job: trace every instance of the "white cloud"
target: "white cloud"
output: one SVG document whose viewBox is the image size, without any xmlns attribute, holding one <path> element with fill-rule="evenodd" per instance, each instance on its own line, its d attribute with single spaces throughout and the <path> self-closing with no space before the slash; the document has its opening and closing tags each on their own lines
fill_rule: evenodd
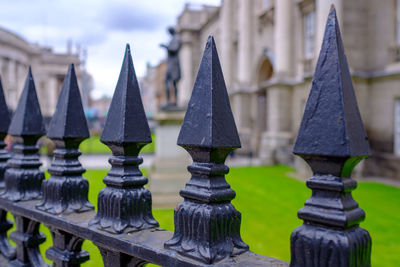
<svg viewBox="0 0 400 267">
<path fill-rule="evenodd" d="M 62 0 L 58 1 L 48 0 L 16 0 L 12 1 L 0 0 L 0 26 L 15 32 L 31 42 L 52 47 L 59 52 L 65 52 L 68 39 L 88 49 L 87 68 L 94 78 L 95 86 L 94 97 L 113 93 L 121 66 L 126 43 L 130 43 L 137 76 L 145 74 L 146 63 L 157 64 L 165 55 L 165 51 L 158 47 L 160 43 L 168 42 L 168 36 L 165 29 L 170 25 L 174 25 L 177 17 L 184 7 L 186 0 L 116 0 L 112 1 L 102 0 Z M 190 0 L 191 3 L 219 5 L 220 0 Z"/>
</svg>

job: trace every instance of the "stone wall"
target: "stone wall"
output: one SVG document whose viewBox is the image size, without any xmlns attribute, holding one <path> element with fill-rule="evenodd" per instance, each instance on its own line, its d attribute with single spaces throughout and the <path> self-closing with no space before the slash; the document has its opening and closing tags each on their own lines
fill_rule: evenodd
<svg viewBox="0 0 400 267">
<path fill-rule="evenodd" d="M 201 50 L 208 35 L 213 34 L 216 39 L 222 65 L 229 91 L 234 115 L 242 143 L 242 148 L 236 152 L 260 157 L 263 163 L 280 163 L 293 162 L 290 151 L 300 124 L 303 111 L 311 85 L 311 81 L 323 35 L 327 16 L 331 3 L 335 5 L 337 11 L 345 48 L 361 115 L 370 139 L 371 147 L 374 153 L 370 161 L 381 158 L 387 158 L 385 152 L 392 156 L 391 162 L 396 162 L 397 157 L 393 155 L 394 107 L 395 100 L 400 97 L 400 45 L 396 43 L 396 1 L 390 0 L 377 1 L 373 0 L 303 0 L 299 1 L 285 0 L 271 1 L 271 6 L 265 7 L 262 0 L 223 0 L 220 8 L 210 8 L 198 9 L 190 22 L 186 7 L 179 20 L 178 27 L 190 29 L 190 35 L 182 32 L 189 44 L 191 59 L 182 54 L 182 61 L 197 69 Z M 315 11 L 315 37 L 314 57 L 307 59 L 303 56 L 304 46 L 304 19 L 306 12 Z M 262 78 L 263 73 L 262 66 L 268 59 L 271 63 L 272 75 L 266 79 Z M 185 81 L 185 90 L 192 88 L 194 73 Z M 389 175 L 397 172 L 384 172 Z"/>
<path fill-rule="evenodd" d="M 68 65 L 74 63 L 76 67 L 78 82 L 80 83 L 83 71 L 80 67 L 80 59 L 78 54 L 59 54 L 52 52 L 51 48 L 46 48 L 31 44 L 26 41 L 17 35 L 6 30 L 0 28 L 0 72 L 1 76 L 7 103 L 10 109 L 14 110 L 16 108 L 20 94 L 23 88 L 28 71 L 28 66 L 32 67 L 34 77 L 42 113 L 45 116 L 51 116 L 54 112 L 58 96 L 64 76 L 67 73 Z M 84 88 L 90 91 L 91 88 Z"/>
</svg>

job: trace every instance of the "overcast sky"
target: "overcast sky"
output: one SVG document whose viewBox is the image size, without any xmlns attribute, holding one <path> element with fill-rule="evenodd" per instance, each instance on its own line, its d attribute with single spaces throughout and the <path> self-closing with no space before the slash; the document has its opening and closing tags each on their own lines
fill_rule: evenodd
<svg viewBox="0 0 400 267">
<path fill-rule="evenodd" d="M 87 68 L 94 78 L 95 90 L 92 95 L 97 98 L 105 94 L 112 95 L 116 84 L 122 62 L 124 50 L 126 43 L 130 43 L 136 72 L 138 76 L 144 75 L 146 68 L 146 63 L 157 64 L 167 53 L 159 47 L 160 43 L 168 42 L 169 38 L 166 29 L 169 25 L 175 25 L 177 16 L 182 12 L 185 3 L 218 5 L 221 0 L 87 0 L 0 0 L 0 26 L 9 30 L 21 36 L 29 42 L 51 47 L 57 52 L 66 52 L 68 39 L 73 41 L 73 52 L 77 43 L 88 49 Z"/>
</svg>

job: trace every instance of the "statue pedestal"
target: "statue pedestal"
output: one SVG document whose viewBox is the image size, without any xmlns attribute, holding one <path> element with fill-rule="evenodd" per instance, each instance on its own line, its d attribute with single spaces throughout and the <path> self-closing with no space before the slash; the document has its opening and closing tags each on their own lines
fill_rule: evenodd
<svg viewBox="0 0 400 267">
<path fill-rule="evenodd" d="M 291 133 L 282 131 L 280 132 L 273 132 L 269 131 L 263 133 L 262 136 L 259 155 L 260 160 L 263 165 L 268 165 L 281 164 L 292 165 L 293 156 L 291 151 L 290 146 Z"/>
<path fill-rule="evenodd" d="M 181 110 L 175 109 L 172 111 L 168 110 L 164 110 L 157 113 L 154 118 L 157 123 L 156 130 L 156 136 L 155 157 L 149 173 L 149 186 L 152 193 L 153 206 L 157 208 L 173 208 L 184 199 L 180 197 L 179 192 L 183 188 L 190 177 L 187 167 L 190 163 L 190 159 L 188 153 L 182 148 L 177 145 L 177 140 L 185 112 Z"/>
</svg>

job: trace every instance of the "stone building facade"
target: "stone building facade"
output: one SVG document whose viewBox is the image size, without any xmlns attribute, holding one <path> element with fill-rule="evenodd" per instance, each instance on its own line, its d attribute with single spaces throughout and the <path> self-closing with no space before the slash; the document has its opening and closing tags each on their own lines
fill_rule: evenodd
<svg viewBox="0 0 400 267">
<path fill-rule="evenodd" d="M 89 104 L 89 94 L 93 84 L 91 76 L 83 68 L 84 63 L 77 53 L 68 53 L 62 54 L 52 52 L 51 48 L 43 47 L 29 43 L 19 36 L 0 27 L 0 73 L 7 104 L 11 110 L 15 110 L 27 76 L 29 66 L 31 65 L 42 113 L 46 117 L 51 117 L 54 113 L 57 101 L 65 75 L 67 71 L 69 64 L 74 63 L 78 80 L 80 86 L 83 105 Z"/>
<path fill-rule="evenodd" d="M 400 0 L 222 0 L 221 6 L 200 6 L 186 5 L 177 20 L 176 29 L 182 40 L 180 55 L 182 74 L 182 78 L 179 84 L 179 97 L 180 105 L 185 106 L 189 100 L 201 55 L 208 36 L 212 34 L 215 38 L 237 126 L 241 137 L 242 147 L 238 152 L 257 157 L 264 164 L 282 163 L 302 166 L 300 160 L 294 158 L 291 152 L 298 130 L 307 98 L 310 91 L 312 78 L 323 35 L 327 17 L 331 4 L 335 5 L 360 110 L 373 153 L 363 166 L 364 175 L 376 175 L 400 178 Z"/>
<path fill-rule="evenodd" d="M 166 102 L 165 79 L 167 64 L 165 60 L 164 60 L 153 66 L 148 63 L 145 75 L 139 78 L 139 80 L 143 103 L 146 114 L 149 119 L 152 119 L 155 114 Z"/>
</svg>

